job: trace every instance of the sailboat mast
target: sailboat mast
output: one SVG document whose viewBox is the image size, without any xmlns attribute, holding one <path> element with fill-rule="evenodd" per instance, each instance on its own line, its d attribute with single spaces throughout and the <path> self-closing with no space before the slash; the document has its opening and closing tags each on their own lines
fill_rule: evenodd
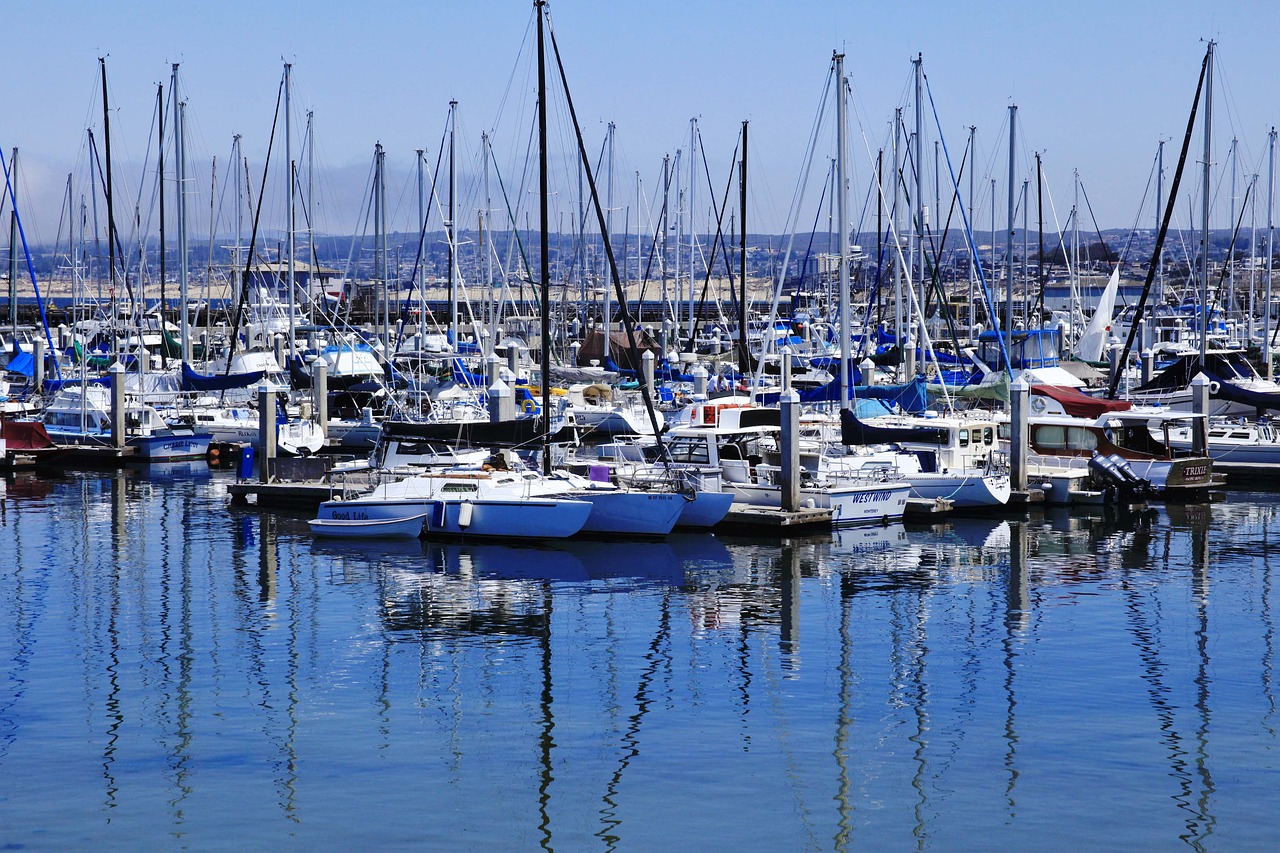
<svg viewBox="0 0 1280 853">
<path fill-rule="evenodd" d="M 109 286 L 114 309 L 116 278 L 115 256 L 116 238 L 113 210 L 113 191 L 109 121 L 110 114 L 105 63 L 105 57 L 99 57 L 103 93 L 104 139 L 106 198 L 108 234 L 109 278 Z M 13 164 L 16 168 L 16 150 Z M 114 325 L 115 318 L 113 309 L 112 321 Z M 11 277 L 11 281 L 15 281 L 17 277 Z M 16 312 L 14 312 L 15 323 L 16 325 Z"/>
<path fill-rule="evenodd" d="M 186 199 L 185 103 L 179 99 L 178 78 L 178 63 L 173 63 L 171 92 L 177 106 L 175 117 L 175 134 L 176 206 L 178 234 L 178 255 L 181 357 L 184 363 L 191 362 L 191 351 L 189 325 L 187 321 L 189 276 L 188 254 L 189 250 Z"/>
<path fill-rule="evenodd" d="M 287 296 L 285 308 L 288 314 L 288 356 L 291 361 L 296 356 L 295 311 L 295 284 L 296 268 L 295 264 L 296 248 L 296 170 L 292 150 L 291 107 L 291 63 L 284 63 L 284 105 L 287 184 L 287 264 L 286 287 Z"/>
<path fill-rule="evenodd" d="M 926 300 L 925 252 L 926 208 L 924 203 L 923 124 L 922 53 L 913 61 L 915 84 L 915 131 L 914 136 L 915 198 L 916 223 L 915 236 L 918 318 L 920 333 L 916 338 L 917 343 L 926 340 L 924 329 L 925 324 L 924 307 Z M 909 363 L 916 364 L 916 356 L 913 350 Z"/>
<path fill-rule="evenodd" d="M 612 121 L 607 124 L 607 157 L 608 177 L 606 187 L 605 229 L 611 238 L 612 232 L 612 220 L 614 177 L 614 137 L 615 125 Z M 604 329 L 602 348 L 603 359 L 606 366 L 611 355 L 611 331 L 612 299 L 611 288 L 604 286 L 602 317 Z M 608 257 L 602 251 L 601 281 L 608 281 Z"/>
<path fill-rule="evenodd" d="M 314 113 L 309 109 L 306 113 L 307 124 L 306 129 L 307 151 L 307 176 L 308 182 L 306 200 L 309 274 L 308 275 L 308 291 L 314 296 L 309 305 L 313 325 L 315 320 L 315 298 L 324 299 L 323 289 L 318 292 L 314 290 L 316 283 L 320 280 L 315 248 L 314 199 Z"/>
<path fill-rule="evenodd" d="M 1164 170 L 1163 166 L 1164 140 L 1161 140 L 1158 145 L 1157 160 L 1156 197 L 1156 228 L 1159 229 L 1163 216 L 1163 182 Z M 1163 250 L 1156 259 L 1157 269 L 1156 286 L 1157 304 L 1161 306 L 1165 302 L 1163 264 Z M 1143 342 L 1148 346 L 1152 345 L 1154 341 Z"/>
<path fill-rule="evenodd" d="M 662 220 L 661 237 L 662 244 L 661 253 L 662 262 L 660 266 L 661 270 L 663 349 L 664 357 L 669 343 L 669 330 L 672 328 L 668 284 L 668 244 L 669 222 L 670 154 L 664 154 L 663 161 L 663 202 L 661 216 Z"/>
<path fill-rule="evenodd" d="M 1202 226 L 1199 313 L 1200 333 L 1199 352 L 1202 368 L 1205 363 L 1208 340 L 1209 308 L 1209 233 L 1212 123 L 1213 59 L 1215 42 L 1210 41 L 1208 46 L 1205 93 L 1204 137 L 1201 216 Z"/>
<path fill-rule="evenodd" d="M 840 333 L 840 373 L 841 409 L 847 409 L 850 405 L 850 355 L 851 341 L 848 262 L 849 258 L 849 234 L 847 212 L 846 152 L 847 146 L 847 127 L 844 68 L 844 53 L 833 53 L 836 66 L 837 104 L 837 160 L 836 225 L 839 230 L 839 252 L 838 265 Z"/>
<path fill-rule="evenodd" d="M 550 475 L 551 470 L 550 451 L 547 442 L 550 435 L 550 327 L 549 304 L 550 282 L 548 191 L 546 91 L 544 35 L 545 0 L 534 0 L 537 17 L 539 170 L 540 251 L 539 256 L 541 284 L 541 354 L 541 376 L 543 445 L 542 460 L 543 474 Z"/>
<path fill-rule="evenodd" d="M 1016 142 L 1016 129 L 1017 105 L 1009 105 L 1010 118 L 1007 202 L 1007 223 L 1006 248 L 1007 258 L 1005 305 L 1006 312 L 1005 323 L 1007 338 L 1011 343 L 1014 328 L 1013 311 L 1014 240 L 1015 225 L 1014 218 L 1015 196 Z"/>
<path fill-rule="evenodd" d="M 157 85 L 158 176 L 160 190 L 158 194 L 159 220 L 159 266 L 160 294 L 159 311 L 163 328 L 165 312 L 168 306 L 166 288 L 166 261 L 167 257 L 166 244 L 166 211 L 164 186 L 165 176 L 164 151 L 165 147 L 164 128 L 164 102 L 163 83 Z M 165 347 L 161 347 L 162 365 L 166 359 Z"/>
<path fill-rule="evenodd" d="M 694 308 L 694 296 L 696 249 L 695 187 L 697 142 L 697 118 L 690 118 L 689 176 L 687 204 L 688 210 L 689 259 L 688 266 L 689 285 L 688 294 L 688 326 L 687 335 L 690 350 L 694 348 L 693 339 L 695 325 Z"/>
<path fill-rule="evenodd" d="M 450 111 L 449 156 L 449 193 L 447 235 L 448 247 L 448 284 L 450 311 L 449 318 L 449 327 L 453 336 L 455 347 L 460 339 L 458 323 L 458 286 L 455 206 L 457 192 L 456 177 L 456 113 L 458 102 L 455 98 L 449 102 Z"/>
<path fill-rule="evenodd" d="M 1274 208 L 1276 131 L 1274 126 L 1269 133 L 1267 216 L 1266 257 L 1266 294 L 1264 302 L 1264 325 L 1263 350 L 1266 378 L 1271 381 L 1274 377 L 1274 369 L 1272 355 L 1271 325 L 1272 307 L 1272 282 L 1274 251 L 1273 239 L 1274 235 L 1273 218 Z"/>
<path fill-rule="evenodd" d="M 969 129 L 969 160 L 970 164 L 969 175 L 969 223 L 974 223 L 975 180 L 976 168 L 976 126 L 971 125 Z M 971 335 L 974 324 L 974 292 L 977 275 L 977 258 L 975 252 L 970 250 L 968 302 L 969 312 L 968 321 Z"/>
<path fill-rule="evenodd" d="M 743 150 L 740 167 L 740 270 L 738 311 L 739 371 L 745 376 L 750 370 L 750 358 L 748 350 L 747 305 L 747 163 L 748 123 L 745 119 L 742 124 L 742 140 Z"/>
<path fill-rule="evenodd" d="M 892 231 L 892 238 L 895 245 L 890 257 L 894 268 L 895 296 L 895 340 L 899 350 L 899 360 L 904 356 L 903 348 L 905 343 L 904 327 L 908 316 L 904 310 L 903 273 L 900 249 L 901 220 L 900 215 L 902 144 L 901 136 L 902 124 L 902 108 L 895 108 L 894 125 L 892 184 L 893 188 L 893 200 L 891 213 Z M 838 191 L 834 196 L 841 197 Z"/>
<path fill-rule="evenodd" d="M 1229 156 L 1231 164 L 1230 197 L 1230 219 L 1231 227 L 1235 229 L 1237 221 L 1236 217 L 1238 156 L 1238 139 L 1233 137 L 1231 141 Z M 1235 235 L 1233 230 L 1229 244 L 1230 250 L 1225 260 L 1227 265 L 1228 283 L 1227 299 L 1221 301 L 1225 311 L 1229 312 L 1233 310 L 1235 298 L 1235 270 L 1234 255 Z"/>
</svg>

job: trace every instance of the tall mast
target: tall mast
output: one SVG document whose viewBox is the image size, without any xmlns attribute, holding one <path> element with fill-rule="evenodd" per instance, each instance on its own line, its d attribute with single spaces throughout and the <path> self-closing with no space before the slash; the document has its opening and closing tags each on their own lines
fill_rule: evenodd
<svg viewBox="0 0 1280 853">
<path fill-rule="evenodd" d="M 1213 70 L 1213 57 L 1215 42 L 1210 41 L 1208 45 L 1205 95 L 1203 171 L 1202 181 L 1203 185 L 1201 218 L 1202 224 L 1199 313 L 1200 335 L 1199 352 L 1202 368 L 1205 363 L 1205 356 L 1208 344 L 1209 304 L 1209 223 L 1210 201 Z"/>
<path fill-rule="evenodd" d="M 969 223 L 974 223 L 975 180 L 976 166 L 976 126 L 971 125 L 969 129 Z M 969 308 L 969 315 L 968 319 L 970 330 L 974 325 L 974 292 L 977 275 L 977 263 L 978 259 L 974 251 L 970 251 L 968 304 Z"/>
<path fill-rule="evenodd" d="M 1232 231 L 1229 242 L 1229 253 L 1225 260 L 1227 265 L 1228 283 L 1227 300 L 1218 300 L 1227 312 L 1232 311 L 1235 298 L 1235 270 L 1234 255 L 1236 218 L 1238 155 L 1238 138 L 1232 137 L 1229 154 L 1231 164 L 1230 187 L 1230 217 L 1229 221 Z"/>
<path fill-rule="evenodd" d="M 456 202 L 456 119 L 457 99 L 452 99 L 449 103 L 450 110 L 449 155 L 449 192 L 447 234 L 448 250 L 448 284 L 450 312 L 449 317 L 449 325 L 455 346 L 460 340 L 458 324 L 458 292 L 455 206 Z"/>
<path fill-rule="evenodd" d="M 1070 280 L 1071 284 L 1071 306 L 1069 318 L 1072 343 L 1076 340 L 1076 317 L 1081 308 L 1078 304 L 1079 294 L 1079 266 L 1080 262 L 1079 243 L 1079 174 L 1077 168 L 1073 172 L 1073 204 L 1071 217 L 1072 221 L 1072 260 Z"/>
<path fill-rule="evenodd" d="M 179 99 L 178 78 L 178 63 L 173 63 L 171 92 L 177 106 L 175 117 L 175 134 L 176 206 L 178 234 L 178 253 L 181 353 L 182 360 L 189 363 L 191 359 L 191 346 L 188 316 L 189 266 L 188 260 L 189 246 L 186 200 L 185 102 Z"/>
<path fill-rule="evenodd" d="M 901 138 L 902 122 L 902 107 L 895 108 L 892 182 L 893 188 L 893 200 L 891 212 L 893 247 L 891 258 L 894 268 L 895 294 L 895 339 L 901 358 L 906 354 L 902 351 L 905 344 L 905 328 L 908 316 L 905 308 L 903 286 L 903 273 L 900 249 L 901 219 L 899 202 L 901 194 L 901 182 L 902 142 Z M 839 192 L 835 195 L 842 197 Z"/>
<path fill-rule="evenodd" d="M 742 140 L 743 150 L 740 168 L 740 272 L 738 310 L 739 370 L 745 376 L 750 370 L 750 359 L 748 351 L 747 306 L 747 159 L 748 121 L 744 120 L 742 124 Z"/>
<path fill-rule="evenodd" d="M 385 150 L 380 143 L 376 145 L 377 168 L 377 184 L 376 188 L 378 212 L 376 219 L 378 225 L 377 234 L 377 253 L 381 260 L 380 267 L 383 294 L 382 307 L 382 338 L 384 346 L 384 353 L 389 356 L 389 345 L 391 330 L 389 255 L 387 241 L 388 226 L 387 221 L 386 177 L 385 172 Z"/>
<path fill-rule="evenodd" d="M 614 137 L 615 125 L 612 121 L 607 124 L 607 158 L 608 176 L 606 190 L 605 229 L 611 239 L 612 231 L 613 194 L 614 184 Z M 611 329 L 612 299 L 611 288 L 606 285 L 603 289 L 603 322 L 604 326 L 603 347 L 603 363 L 607 364 L 611 354 Z M 608 281 L 608 266 L 609 260 L 606 254 L 602 252 L 602 281 Z"/>
<path fill-rule="evenodd" d="M 1009 105 L 1010 117 L 1008 177 L 1007 195 L 1008 199 L 1008 224 L 1006 246 L 1007 258 L 1006 292 L 1005 296 L 1007 340 L 1011 343 L 1014 325 L 1013 318 L 1014 230 L 1015 176 L 1016 160 L 1016 127 L 1017 105 Z"/>
<path fill-rule="evenodd" d="M 158 176 L 160 190 L 158 194 L 159 220 L 159 251 L 160 307 L 161 325 L 163 329 L 165 312 L 168 306 L 166 287 L 166 260 L 167 256 L 166 243 L 165 192 L 164 188 L 165 174 L 164 151 L 165 147 L 164 128 L 164 102 L 163 83 L 157 85 Z M 162 364 L 166 361 L 165 347 L 161 347 Z"/>
<path fill-rule="evenodd" d="M 309 301 L 313 324 L 316 299 L 324 300 L 324 293 L 315 289 L 320 279 L 315 247 L 314 200 L 314 113 L 309 109 L 306 113 L 307 167 L 307 188 L 306 201 L 309 273 L 308 278 L 308 290 L 313 298 Z"/>
<path fill-rule="evenodd" d="M 1158 145 L 1157 160 L 1156 199 L 1155 210 L 1157 232 L 1160 227 L 1163 216 L 1163 179 L 1164 171 L 1163 164 L 1164 140 L 1161 140 Z M 1157 268 L 1156 283 L 1157 304 L 1164 304 L 1163 248 L 1156 259 Z"/>
<path fill-rule="evenodd" d="M 915 67 L 915 139 L 914 150 L 915 172 L 915 196 L 916 226 L 915 231 L 918 320 L 921 331 L 916 341 L 921 342 L 925 341 L 924 326 L 925 322 L 924 307 L 926 300 L 925 252 L 924 245 L 926 226 L 925 220 L 926 210 L 924 202 L 923 136 L 922 53 L 912 62 Z M 914 353 L 911 362 L 915 363 Z"/>
<path fill-rule="evenodd" d="M 231 178 L 235 191 L 236 198 L 234 212 L 236 236 L 233 251 L 233 259 L 232 280 L 237 282 L 242 271 L 241 250 L 243 235 L 243 208 L 242 185 L 239 179 L 239 170 L 241 166 L 241 134 L 233 134 L 233 140 Z"/>
<path fill-rule="evenodd" d="M 688 327 L 687 336 L 692 350 L 695 323 L 694 312 L 694 273 L 696 261 L 696 238 L 695 187 L 697 143 L 697 117 L 690 119 L 689 178 L 687 203 L 689 218 L 689 256 L 688 271 L 689 279 L 688 302 Z"/>
<path fill-rule="evenodd" d="M 109 282 L 111 297 L 114 310 L 116 279 L 115 257 L 116 237 L 113 210 L 113 194 L 109 121 L 110 108 L 109 110 L 105 57 L 99 57 L 103 94 L 104 138 L 106 197 L 108 228 Z M 115 323 L 115 313 L 113 309 L 112 322 Z"/>
<path fill-rule="evenodd" d="M 661 257 L 662 261 L 660 265 L 662 298 L 662 326 L 664 333 L 664 348 L 670 344 L 666 332 L 671 326 L 671 319 L 668 314 L 669 302 L 668 277 L 668 265 L 667 260 L 668 254 L 669 210 L 668 206 L 670 182 L 670 154 L 664 154 L 663 161 L 663 194 L 661 240 Z"/>
<path fill-rule="evenodd" d="M 287 300 L 285 306 L 289 320 L 288 358 L 292 359 L 295 355 L 295 295 L 296 212 L 295 201 L 296 171 L 292 151 L 291 110 L 291 63 L 284 63 L 284 97 L 286 164 L 287 178 L 287 271 L 286 282 Z"/>
<path fill-rule="evenodd" d="M 546 94 L 544 38 L 544 12 L 545 0 L 534 0 L 537 16 L 538 92 L 539 176 L 540 249 L 541 301 L 541 374 L 543 442 L 542 465 L 544 474 L 549 475 L 551 470 L 550 452 L 547 443 L 550 433 L 550 332 L 549 299 L 550 286 L 547 139 Z"/>
<path fill-rule="evenodd" d="M 840 332 L 840 371 L 841 409 L 847 409 L 850 405 L 850 360 L 851 334 L 849 310 L 849 278 L 848 271 L 849 249 L 849 235 L 847 211 L 847 185 L 845 173 L 846 169 L 847 126 L 844 74 L 844 53 L 833 53 L 836 69 L 837 99 L 837 164 L 836 223 L 839 230 L 839 252 L 838 265 Z"/>
<path fill-rule="evenodd" d="M 1274 126 L 1269 133 L 1267 215 L 1266 256 L 1266 294 L 1264 302 L 1264 326 L 1263 349 L 1266 379 L 1270 380 L 1274 378 L 1274 369 L 1272 355 L 1271 327 L 1273 262 L 1275 249 L 1273 244 L 1274 230 L 1273 224 L 1275 177 L 1275 151 L 1277 134 Z"/>
</svg>

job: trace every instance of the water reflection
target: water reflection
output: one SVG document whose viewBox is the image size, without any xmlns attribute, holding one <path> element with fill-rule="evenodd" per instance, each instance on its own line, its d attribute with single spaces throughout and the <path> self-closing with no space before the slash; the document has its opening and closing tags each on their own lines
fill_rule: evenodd
<svg viewBox="0 0 1280 853">
<path fill-rule="evenodd" d="M 39 768 L 65 789 L 59 823 L 31 817 L 45 807 L 33 791 L 15 785 L 0 806 L 0 826 L 51 830 L 46 846 L 75 846 L 67 832 L 122 841 L 110 828 L 149 813 L 149 838 L 180 836 L 194 847 L 218 844 L 216 799 L 240 803 L 243 830 L 265 841 L 320 842 L 353 799 L 368 813 L 375 844 L 412 836 L 459 843 L 441 814 L 465 818 L 479 846 L 648 848 L 659 842 L 656 813 L 687 827 L 689 839 L 774 849 L 933 846 L 975 826 L 994 847 L 1016 847 L 1026 828 L 1076 832 L 1053 821 L 1068 786 L 1093 835 L 1118 845 L 1261 846 L 1248 816 L 1266 805 L 1267 755 L 1276 748 L 1271 539 L 1280 505 L 1265 500 L 1127 514 L 1042 512 L 1023 520 L 957 519 L 925 527 L 875 527 L 769 543 L 681 535 L 664 542 L 513 545 L 424 542 L 349 543 L 312 539 L 301 517 L 227 510 L 224 481 L 155 470 L 6 482 L 0 525 L 0 686 L 0 772 L 26 779 Z M 428 816 L 411 807 L 426 800 L 439 806 Z M 64 769 L 92 767 L 91 780 Z"/>
</svg>

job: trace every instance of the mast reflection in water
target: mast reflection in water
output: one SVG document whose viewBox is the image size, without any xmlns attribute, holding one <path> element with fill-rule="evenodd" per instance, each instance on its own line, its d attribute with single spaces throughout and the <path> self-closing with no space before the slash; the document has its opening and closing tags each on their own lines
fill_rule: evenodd
<svg viewBox="0 0 1280 853">
<path fill-rule="evenodd" d="M 1023 520 L 957 519 L 928 528 L 878 527 L 772 544 L 691 534 L 659 542 L 575 541 L 551 545 L 315 541 L 302 519 L 228 508 L 225 478 L 192 467 L 5 481 L 0 515 L 0 779 L 0 844 L 41 848 L 313 844 L 427 848 L 649 849 L 673 843 L 729 849 L 1126 847 L 1263 849 L 1280 841 L 1269 815 L 1278 801 L 1272 532 L 1280 506 L 1275 496 L 1235 494 L 1229 503 L 1115 516 L 1045 513 Z"/>
</svg>

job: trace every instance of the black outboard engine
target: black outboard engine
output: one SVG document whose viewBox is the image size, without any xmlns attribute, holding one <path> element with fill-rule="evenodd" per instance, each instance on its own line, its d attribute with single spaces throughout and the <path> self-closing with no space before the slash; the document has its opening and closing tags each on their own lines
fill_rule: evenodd
<svg viewBox="0 0 1280 853">
<path fill-rule="evenodd" d="M 1141 501 L 1151 494 L 1150 482 L 1137 475 L 1127 460 L 1117 454 L 1105 455 L 1095 452 L 1088 464 L 1094 478 L 1109 490 L 1113 490 L 1117 500 L 1126 502 Z"/>
</svg>

